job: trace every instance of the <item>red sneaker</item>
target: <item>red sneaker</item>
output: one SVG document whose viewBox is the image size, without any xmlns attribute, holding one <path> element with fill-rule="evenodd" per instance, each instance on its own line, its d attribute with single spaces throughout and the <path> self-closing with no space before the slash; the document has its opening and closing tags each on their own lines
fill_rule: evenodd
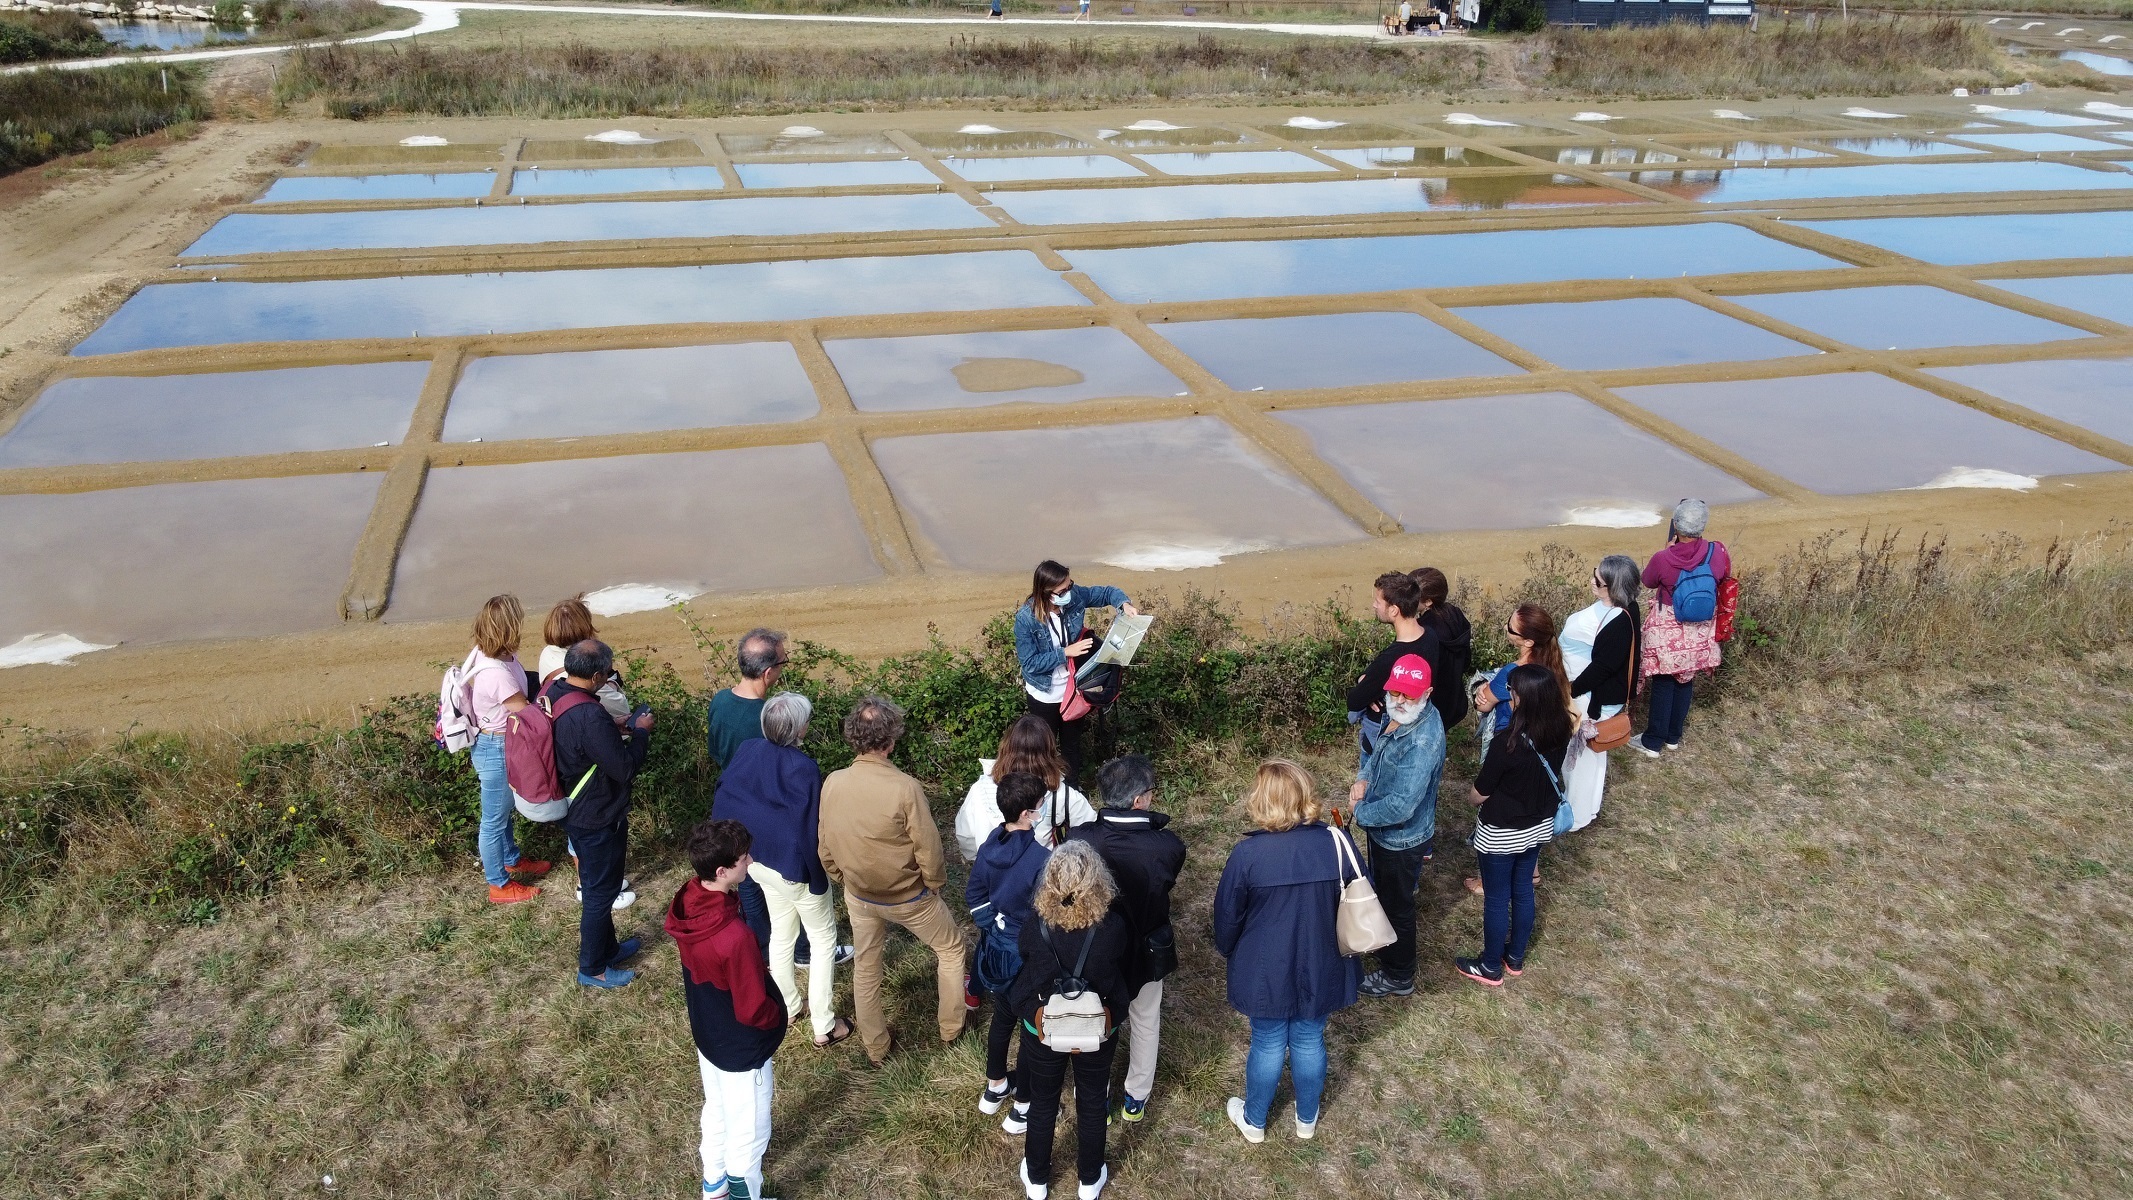
<svg viewBox="0 0 2133 1200">
<path fill-rule="evenodd" d="M 553 869 L 553 863 L 548 861 L 523 859 L 505 869 L 511 876 L 538 879 L 543 877 Z"/>
<path fill-rule="evenodd" d="M 512 882 L 499 887 L 494 885 L 489 886 L 489 901 L 493 904 L 509 904 L 534 899 L 539 895 L 539 889 L 522 883 Z"/>
</svg>

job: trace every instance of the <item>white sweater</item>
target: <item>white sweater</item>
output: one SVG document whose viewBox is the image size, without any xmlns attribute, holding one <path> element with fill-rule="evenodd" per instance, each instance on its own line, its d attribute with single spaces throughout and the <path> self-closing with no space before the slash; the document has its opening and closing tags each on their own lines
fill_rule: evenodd
<svg viewBox="0 0 2133 1200">
<path fill-rule="evenodd" d="M 959 849 L 967 862 L 974 862 L 977 852 L 992 831 L 1004 823 L 997 799 L 997 786 L 991 775 L 995 759 L 979 759 L 980 771 L 956 817 L 954 832 Z M 1032 831 L 1039 844 L 1051 848 L 1064 836 L 1064 830 L 1057 830 L 1058 817 L 1063 812 L 1068 829 L 1096 821 L 1097 814 L 1084 795 L 1062 781 L 1058 790 L 1041 803 L 1033 815 Z"/>
</svg>

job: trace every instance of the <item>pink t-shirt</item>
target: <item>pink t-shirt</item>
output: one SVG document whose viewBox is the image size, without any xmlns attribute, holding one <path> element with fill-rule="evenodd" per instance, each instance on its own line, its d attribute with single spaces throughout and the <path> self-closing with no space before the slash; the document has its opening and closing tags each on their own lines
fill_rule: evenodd
<svg viewBox="0 0 2133 1200">
<path fill-rule="evenodd" d="M 478 654 L 470 685 L 473 710 L 479 731 L 487 733 L 501 733 L 505 730 L 507 711 L 504 706 L 507 699 L 513 696 L 527 698 L 525 671 L 514 655 L 499 660 Z"/>
</svg>

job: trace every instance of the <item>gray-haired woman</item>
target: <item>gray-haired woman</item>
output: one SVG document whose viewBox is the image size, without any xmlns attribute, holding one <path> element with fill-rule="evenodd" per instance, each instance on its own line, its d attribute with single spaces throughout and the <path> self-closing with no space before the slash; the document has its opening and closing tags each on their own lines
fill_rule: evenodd
<svg viewBox="0 0 2133 1200">
<path fill-rule="evenodd" d="M 1683 575 L 1701 567 L 1708 570 L 1713 587 L 1731 576 L 1730 555 L 1722 543 L 1704 538 L 1710 512 L 1702 500 L 1686 499 L 1677 504 L 1669 530 L 1669 543 L 1643 568 L 1642 583 L 1656 592 L 1641 652 L 1640 673 L 1647 678 L 1651 704 L 1646 730 L 1631 744 L 1648 757 L 1657 758 L 1664 751 L 1680 748 L 1697 673 L 1716 670 L 1722 658 L 1714 620 L 1681 621 L 1675 611 L 1675 591 Z"/>
<path fill-rule="evenodd" d="M 742 743 L 720 776 L 711 816 L 742 822 L 754 840 L 748 877 L 762 888 L 770 919 L 768 963 L 789 1012 L 796 1018 L 802 1010 L 793 952 L 802 925 L 816 949 L 837 946 L 835 913 L 828 878 L 819 857 L 818 836 L 822 773 L 813 759 L 799 748 L 810 726 L 811 702 L 796 692 L 780 692 L 768 698 L 762 712 L 763 737 Z M 816 1047 L 825 1049 L 851 1036 L 852 1026 L 834 1013 L 834 956 L 819 952 L 810 970 L 806 1008 L 812 1019 Z"/>
<path fill-rule="evenodd" d="M 1599 561 L 1592 578 L 1593 604 L 1567 618 L 1558 639 L 1570 688 L 1571 711 L 1580 728 L 1573 740 L 1562 780 L 1576 817 L 1572 829 L 1581 828 L 1598 815 L 1604 790 L 1607 756 L 1586 744 L 1593 731 L 1591 724 L 1622 712 L 1629 702 L 1636 677 L 1636 648 L 1641 640 L 1641 616 L 1637 598 L 1640 588 L 1638 564 L 1624 555 L 1610 555 Z"/>
</svg>

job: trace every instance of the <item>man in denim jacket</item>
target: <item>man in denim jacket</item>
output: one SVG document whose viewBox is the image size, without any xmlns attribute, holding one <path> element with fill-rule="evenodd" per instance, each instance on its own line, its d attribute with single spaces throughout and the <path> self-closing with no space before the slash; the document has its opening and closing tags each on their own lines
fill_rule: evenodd
<svg viewBox="0 0 2133 1200">
<path fill-rule="evenodd" d="M 1416 954 L 1416 894 L 1422 871 L 1433 852 L 1438 791 L 1446 755 L 1446 740 L 1440 716 L 1428 700 L 1432 684 L 1430 664 L 1419 655 L 1407 655 L 1395 662 L 1384 691 L 1387 723 L 1351 790 L 1354 822 L 1367 833 L 1371 878 L 1397 939 L 1378 953 L 1378 969 L 1362 980 L 1361 993 L 1375 997 L 1413 995 Z"/>
</svg>

